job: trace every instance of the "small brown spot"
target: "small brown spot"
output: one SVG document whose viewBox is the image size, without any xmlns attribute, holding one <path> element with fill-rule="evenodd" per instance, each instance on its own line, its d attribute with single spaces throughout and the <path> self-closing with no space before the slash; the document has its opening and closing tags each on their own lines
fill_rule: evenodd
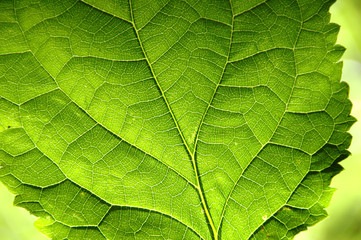
<svg viewBox="0 0 361 240">
<path fill-rule="evenodd" d="M 268 238 L 271 236 L 269 234 L 265 236 Z"/>
<path fill-rule="evenodd" d="M 11 126 L 7 126 L 8 129 L 12 127 Z"/>
</svg>

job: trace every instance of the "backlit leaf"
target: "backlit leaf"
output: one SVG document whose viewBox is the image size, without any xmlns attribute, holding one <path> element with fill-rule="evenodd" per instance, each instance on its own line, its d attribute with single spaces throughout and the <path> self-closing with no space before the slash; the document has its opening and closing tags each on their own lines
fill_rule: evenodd
<svg viewBox="0 0 361 240">
<path fill-rule="evenodd" d="M 332 177 L 342 170 L 338 162 L 349 156 L 348 147 L 352 137 L 346 132 L 355 120 L 350 114 L 351 104 L 348 98 L 348 86 L 340 81 L 342 65 L 339 61 L 345 49 L 335 44 L 339 27 L 329 22 L 329 10 L 332 0 L 119 0 L 52 1 L 48 0 L 1 0 L 0 9 L 0 179 L 16 195 L 15 204 L 25 208 L 38 217 L 37 228 L 53 239 L 140 239 L 202 239 L 206 240 L 261 239 L 292 239 L 294 235 L 323 219 L 333 191 L 329 186 Z"/>
</svg>

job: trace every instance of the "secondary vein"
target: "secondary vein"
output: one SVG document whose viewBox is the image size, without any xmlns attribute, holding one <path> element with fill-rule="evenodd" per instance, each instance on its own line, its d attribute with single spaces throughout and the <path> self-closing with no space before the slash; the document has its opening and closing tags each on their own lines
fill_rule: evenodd
<svg viewBox="0 0 361 240">
<path fill-rule="evenodd" d="M 132 4 L 132 0 L 129 0 L 131 19 L 132 25 L 144 56 L 149 67 L 156 84 L 165 102 L 169 112 L 175 124 L 179 134 L 185 147 L 188 154 L 191 158 L 192 163 L 194 170 L 196 181 L 196 187 L 201 200 L 202 206 L 208 222 L 212 230 L 213 235 L 216 240 L 218 239 L 217 235 L 217 231 L 214 224 L 206 203 L 205 198 L 200 182 L 200 178 L 198 172 L 197 165 L 195 161 L 195 152 L 191 151 L 189 146 L 186 141 L 173 112 L 163 90 L 160 85 L 154 70 L 148 56 L 147 55 L 139 34 L 139 30 L 135 24 L 133 11 Z"/>
<path fill-rule="evenodd" d="M 207 114 L 211 105 L 218 90 L 224 75 L 226 67 L 229 62 L 229 60 L 231 49 L 233 37 L 234 27 L 234 19 L 231 1 L 230 2 L 230 9 L 232 17 L 231 29 L 231 33 L 229 47 L 226 61 L 223 68 L 220 78 L 207 107 L 204 113 L 203 114 L 201 121 L 196 134 L 195 144 L 193 153 L 193 157 L 194 159 L 196 155 L 197 143 L 198 143 L 200 130 L 204 122 L 205 117 Z M 216 227 L 212 226 L 212 228 L 215 240 L 218 240 L 218 238 L 220 226 Z"/>
</svg>

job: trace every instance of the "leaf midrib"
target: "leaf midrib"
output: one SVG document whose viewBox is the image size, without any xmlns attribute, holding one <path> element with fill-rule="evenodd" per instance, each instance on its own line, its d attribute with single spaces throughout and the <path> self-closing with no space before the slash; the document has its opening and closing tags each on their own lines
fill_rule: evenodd
<svg viewBox="0 0 361 240">
<path fill-rule="evenodd" d="M 204 193 L 201 186 L 201 182 L 195 158 L 198 138 L 199 133 L 203 123 L 203 121 L 214 98 L 224 74 L 225 70 L 227 64 L 229 59 L 232 41 L 233 33 L 233 24 L 234 20 L 231 3 L 230 1 L 230 7 L 232 18 L 232 24 L 230 41 L 229 48 L 226 61 L 224 67 L 223 67 L 221 76 L 207 107 L 202 117 L 201 122 L 197 130 L 196 136 L 196 140 L 194 145 L 193 152 L 191 151 L 189 146 L 181 130 L 177 120 L 173 112 L 162 88 L 159 82 L 154 70 L 151 62 L 146 52 L 141 39 L 139 35 L 139 31 L 135 24 L 134 15 L 132 5 L 132 0 L 129 0 L 129 4 L 131 17 L 131 23 L 134 29 L 138 41 L 146 61 L 148 65 L 154 80 L 160 92 L 175 125 L 185 147 L 187 152 L 191 159 L 193 167 L 196 180 L 196 186 L 202 205 L 206 218 L 211 228 L 214 239 L 218 240 L 218 230 L 214 224 L 207 205 Z"/>
</svg>

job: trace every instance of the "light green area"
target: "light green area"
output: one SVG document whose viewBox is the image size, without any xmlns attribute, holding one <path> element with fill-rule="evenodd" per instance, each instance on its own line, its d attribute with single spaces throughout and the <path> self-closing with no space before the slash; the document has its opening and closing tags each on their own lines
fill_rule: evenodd
<svg viewBox="0 0 361 240">
<path fill-rule="evenodd" d="M 329 23 L 329 1 L 242 0 L 160 1 L 139 0 L 119 1 L 119 6 L 112 1 L 17 1 L 3 0 L 0 6 L 0 179 L 16 196 L 14 204 L 27 209 L 39 218 L 35 226 L 52 239 L 271 239 L 289 239 L 328 216 L 324 209 L 328 205 L 334 190 L 329 187 L 332 177 L 342 170 L 337 163 L 347 157 L 351 138 L 347 131 L 356 119 L 349 116 L 351 109 L 347 85 L 340 82 L 342 64 L 338 62 L 345 49 L 335 44 L 339 27 Z M 4 234 L 17 236 L 11 230 L 4 230 Z"/>
</svg>

